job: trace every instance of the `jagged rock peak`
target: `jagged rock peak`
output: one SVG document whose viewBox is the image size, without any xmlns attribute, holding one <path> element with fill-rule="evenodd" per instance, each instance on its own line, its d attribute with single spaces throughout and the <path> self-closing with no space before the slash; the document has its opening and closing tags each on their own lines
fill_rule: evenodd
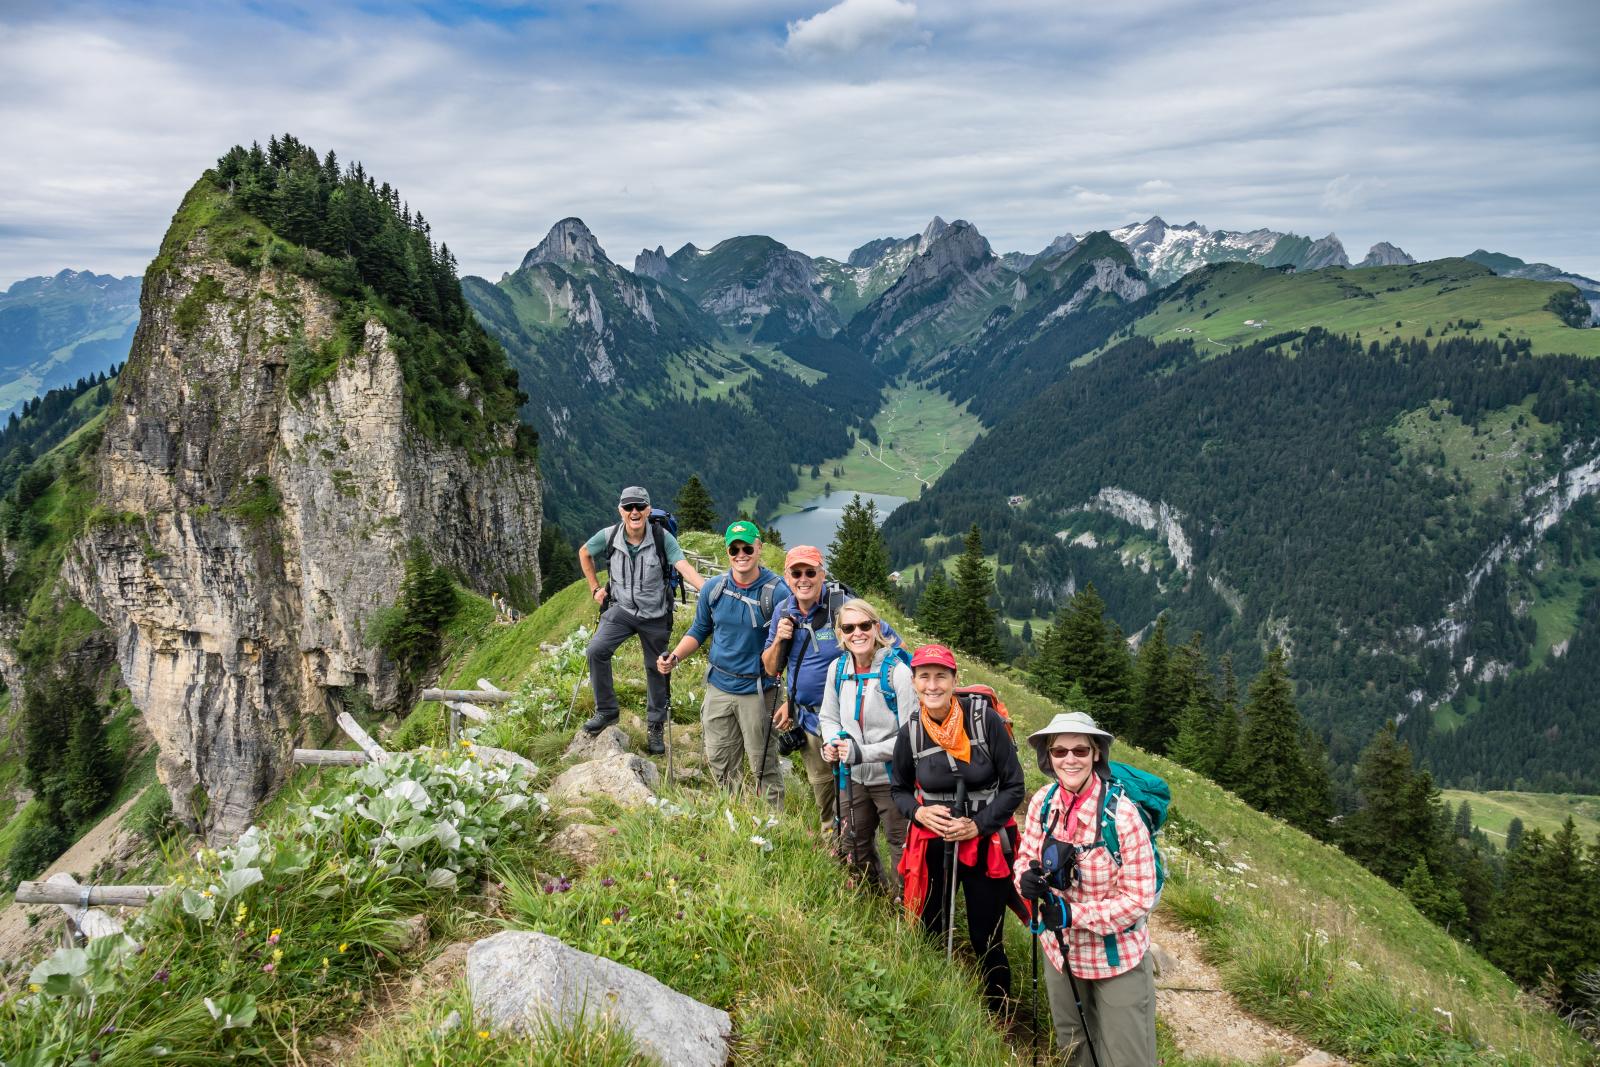
<svg viewBox="0 0 1600 1067">
<path fill-rule="evenodd" d="M 1300 269 L 1313 270 L 1332 266 L 1343 267 L 1350 267 L 1350 262 L 1341 241 L 1336 234 L 1331 233 L 1323 238 L 1313 243 L 1307 251 Z"/>
<path fill-rule="evenodd" d="M 908 238 L 897 238 L 889 237 L 876 239 L 868 242 L 850 252 L 846 261 L 851 268 L 870 268 L 876 265 L 889 253 L 903 244 L 920 240 L 916 235 Z"/>
<path fill-rule="evenodd" d="M 663 246 L 659 245 L 654 250 L 644 249 L 635 257 L 634 273 L 663 280 L 673 276 L 672 268 Z"/>
<path fill-rule="evenodd" d="M 1054 238 L 1038 255 L 1037 260 L 1047 260 L 1069 252 L 1077 246 L 1079 242 L 1074 235 L 1067 233 Z"/>
<path fill-rule="evenodd" d="M 956 261 L 976 261 L 987 260 L 993 256 L 988 240 L 969 222 L 960 219 L 948 224 L 937 218 L 933 221 L 940 226 L 935 236 L 930 239 L 926 234 L 935 230 L 931 223 L 919 246 L 919 255 L 933 255 L 941 264 Z"/>
<path fill-rule="evenodd" d="M 1379 242 L 1371 247 L 1365 258 L 1361 262 L 1361 267 L 1396 265 L 1413 265 L 1416 261 L 1402 249 L 1388 242 Z"/>
<path fill-rule="evenodd" d="M 930 221 L 925 228 L 920 237 L 918 249 L 919 254 L 926 252 L 933 242 L 946 233 L 951 227 L 941 217 L 936 215 Z"/>
<path fill-rule="evenodd" d="M 542 262 L 567 267 L 574 264 L 607 265 L 610 261 L 594 236 L 580 218 L 568 217 L 556 223 L 541 243 L 528 252 L 521 264 L 523 268 Z"/>
</svg>

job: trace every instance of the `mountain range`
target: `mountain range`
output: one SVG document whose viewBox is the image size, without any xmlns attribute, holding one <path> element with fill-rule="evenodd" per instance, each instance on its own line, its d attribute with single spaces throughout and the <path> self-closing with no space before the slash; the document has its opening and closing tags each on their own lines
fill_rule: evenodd
<svg viewBox="0 0 1600 1067">
<path fill-rule="evenodd" d="M 27 400 L 88 375 L 97 374 L 126 359 L 139 315 L 140 278 L 121 278 L 84 271 L 63 270 L 56 274 L 19 280 L 0 295 L 0 418 L 19 408 Z"/>
</svg>

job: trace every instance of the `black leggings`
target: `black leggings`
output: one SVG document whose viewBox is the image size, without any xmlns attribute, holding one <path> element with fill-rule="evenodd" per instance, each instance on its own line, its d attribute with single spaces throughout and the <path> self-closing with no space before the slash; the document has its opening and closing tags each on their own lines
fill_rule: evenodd
<svg viewBox="0 0 1600 1067">
<path fill-rule="evenodd" d="M 991 878 L 983 873 L 988 841 L 980 844 L 977 868 L 958 864 L 958 879 L 966 904 L 968 936 L 982 973 L 986 1003 L 991 1012 L 1000 1013 L 1011 985 L 1011 972 L 1002 934 L 1002 924 L 1014 890 L 1009 877 Z M 921 916 L 924 929 L 942 944 L 948 927 L 947 916 L 950 906 L 950 884 L 945 865 L 945 844 L 939 841 L 928 842 L 925 862 L 929 877 L 929 888 Z"/>
</svg>

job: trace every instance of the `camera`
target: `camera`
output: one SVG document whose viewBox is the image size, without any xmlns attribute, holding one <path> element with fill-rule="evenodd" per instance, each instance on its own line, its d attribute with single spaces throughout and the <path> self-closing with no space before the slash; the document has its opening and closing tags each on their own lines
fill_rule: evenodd
<svg viewBox="0 0 1600 1067">
<path fill-rule="evenodd" d="M 806 748 L 806 738 L 805 731 L 798 724 L 789 729 L 779 732 L 777 739 L 778 743 L 778 750 L 781 756 L 787 756 Z"/>
<path fill-rule="evenodd" d="M 1077 859 L 1079 850 L 1077 846 L 1047 838 L 1041 850 L 1040 869 L 1047 885 L 1056 890 L 1065 892 L 1077 875 Z"/>
</svg>

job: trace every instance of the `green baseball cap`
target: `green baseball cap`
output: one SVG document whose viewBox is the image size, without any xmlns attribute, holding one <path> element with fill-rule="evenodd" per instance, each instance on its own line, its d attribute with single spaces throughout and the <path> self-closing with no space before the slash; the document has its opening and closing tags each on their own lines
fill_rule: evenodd
<svg viewBox="0 0 1600 1067">
<path fill-rule="evenodd" d="M 753 544 L 760 538 L 760 532 L 756 524 L 747 520 L 739 520 L 730 524 L 726 529 L 724 538 L 725 546 L 730 546 L 736 541 L 743 541 Z"/>
</svg>

